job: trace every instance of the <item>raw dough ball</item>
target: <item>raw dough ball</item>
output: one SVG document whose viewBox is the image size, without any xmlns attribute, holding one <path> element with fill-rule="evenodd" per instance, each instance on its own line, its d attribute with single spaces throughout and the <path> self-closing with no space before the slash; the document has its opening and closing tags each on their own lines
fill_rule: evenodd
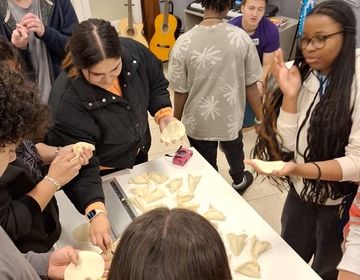
<svg viewBox="0 0 360 280">
<path fill-rule="evenodd" d="M 284 167 L 285 163 L 286 162 L 280 161 L 265 161 L 257 159 L 252 159 L 251 161 L 255 163 L 263 173 L 270 174 L 275 170 L 280 170 Z"/>
<path fill-rule="evenodd" d="M 71 263 L 66 267 L 64 274 L 64 280 L 96 280 L 102 277 L 104 273 L 105 267 L 105 263 L 103 258 L 97 253 L 90 251 L 79 251 L 79 261 L 78 265 Z"/>
<path fill-rule="evenodd" d="M 183 124 L 183 123 L 178 120 L 174 120 L 170 122 L 169 122 L 162 131 L 161 135 L 160 137 L 163 142 L 169 143 L 173 141 L 174 140 L 176 141 L 181 139 L 185 134 L 185 128 Z"/>
<path fill-rule="evenodd" d="M 85 142 L 76 142 L 72 147 L 74 153 L 76 153 L 76 157 L 74 157 L 71 161 L 76 159 L 80 157 L 80 155 L 83 150 L 84 147 L 84 149 L 88 149 L 92 151 L 96 150 L 95 149 L 95 146 L 92 144 Z"/>
</svg>

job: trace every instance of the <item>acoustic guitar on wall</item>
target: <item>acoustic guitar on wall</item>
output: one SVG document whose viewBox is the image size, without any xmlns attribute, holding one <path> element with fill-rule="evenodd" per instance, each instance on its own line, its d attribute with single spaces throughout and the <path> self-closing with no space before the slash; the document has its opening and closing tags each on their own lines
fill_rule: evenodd
<svg viewBox="0 0 360 280">
<path fill-rule="evenodd" d="M 148 43 L 143 35 L 143 24 L 141 23 L 134 23 L 133 16 L 133 11 L 132 9 L 133 5 L 131 0 L 127 0 L 128 14 L 128 18 L 126 19 L 121 19 L 119 23 L 119 32 L 121 36 L 131 38 L 143 44 L 145 46 L 149 48 Z"/>
<path fill-rule="evenodd" d="M 150 50 L 162 61 L 169 61 L 169 56 L 171 49 L 175 43 L 175 32 L 177 28 L 177 20 L 175 16 L 169 13 L 169 0 L 165 0 L 164 3 L 165 5 L 163 14 L 159 14 L 155 19 L 155 32 L 150 42 Z"/>
</svg>

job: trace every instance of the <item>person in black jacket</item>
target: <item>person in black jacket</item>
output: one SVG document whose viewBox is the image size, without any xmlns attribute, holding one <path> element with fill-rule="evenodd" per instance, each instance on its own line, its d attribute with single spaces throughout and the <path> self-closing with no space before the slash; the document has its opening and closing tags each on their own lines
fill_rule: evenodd
<svg viewBox="0 0 360 280">
<path fill-rule="evenodd" d="M 61 71 L 60 65 L 66 53 L 66 46 L 68 39 L 78 22 L 76 14 L 70 0 L 6 0 L 0 2 L 0 34 L 13 44 L 17 48 L 21 51 L 21 55 L 26 63 L 26 71 L 29 77 L 36 81 L 41 93 L 41 98 L 43 102 L 47 103 L 49 94 L 53 80 L 58 76 Z"/>
<path fill-rule="evenodd" d="M 170 122 L 176 120 L 172 115 L 171 102 L 167 88 L 168 82 L 164 76 L 161 62 L 146 48 L 141 44 L 129 38 L 119 38 L 115 29 L 106 20 L 90 19 L 79 24 L 69 41 L 69 52 L 63 63 L 64 70 L 55 82 L 50 94 L 49 103 L 52 109 L 54 124 L 47 134 L 46 143 L 55 146 L 65 146 L 79 141 L 83 141 L 95 144 L 96 152 L 89 165 L 82 168 L 79 175 L 63 189 L 81 214 L 87 214 L 92 211 L 96 216 L 91 220 L 90 237 L 93 244 L 100 246 L 103 250 L 110 247 L 109 223 L 106 214 L 100 174 L 126 168 L 131 168 L 136 164 L 147 161 L 151 140 L 148 121 L 148 112 L 154 117 L 161 130 Z"/>
</svg>

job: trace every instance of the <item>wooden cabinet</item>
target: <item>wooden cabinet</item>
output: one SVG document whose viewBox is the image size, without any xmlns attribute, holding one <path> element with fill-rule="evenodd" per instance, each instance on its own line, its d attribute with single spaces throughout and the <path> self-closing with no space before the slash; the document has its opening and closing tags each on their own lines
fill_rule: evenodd
<svg viewBox="0 0 360 280">
<path fill-rule="evenodd" d="M 144 35 L 148 42 L 150 41 L 155 31 L 154 24 L 156 16 L 160 14 L 159 0 L 141 0 L 141 5 L 143 22 L 144 28 L 143 26 L 144 34 Z"/>
</svg>

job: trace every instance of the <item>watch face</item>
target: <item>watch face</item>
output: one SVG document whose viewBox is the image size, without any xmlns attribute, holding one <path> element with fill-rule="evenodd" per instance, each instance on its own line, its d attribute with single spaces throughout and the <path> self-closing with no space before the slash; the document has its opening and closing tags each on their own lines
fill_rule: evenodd
<svg viewBox="0 0 360 280">
<path fill-rule="evenodd" d="M 91 220 L 94 216 L 95 218 L 96 212 L 95 210 L 91 210 L 86 216 L 87 216 L 88 220 Z"/>
</svg>

